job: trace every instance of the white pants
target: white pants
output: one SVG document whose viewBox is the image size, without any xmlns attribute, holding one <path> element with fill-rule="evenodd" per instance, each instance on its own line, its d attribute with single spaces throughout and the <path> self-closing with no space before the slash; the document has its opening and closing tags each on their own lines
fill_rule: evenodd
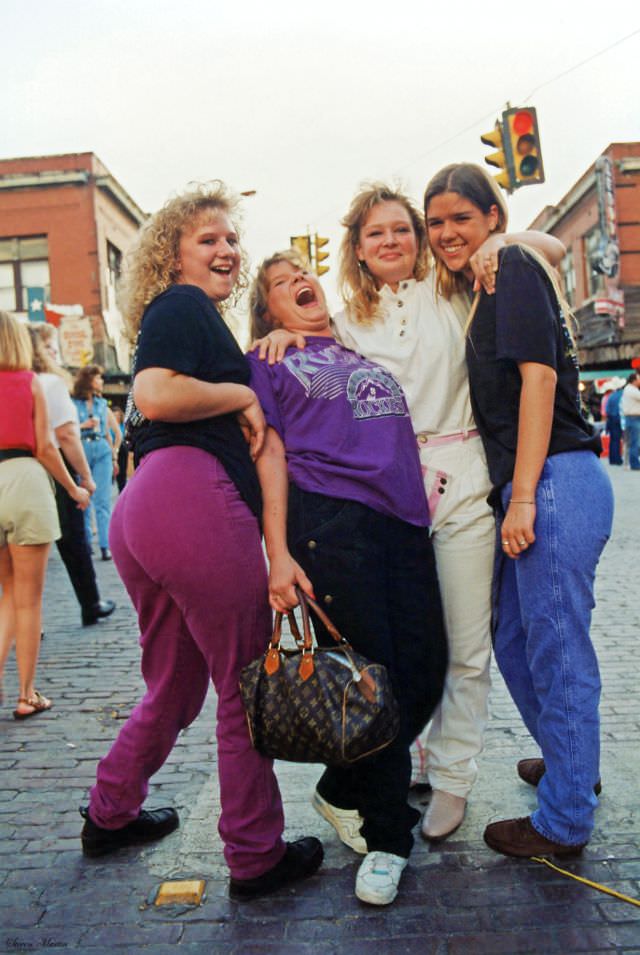
<svg viewBox="0 0 640 955">
<path fill-rule="evenodd" d="M 491 488 L 481 438 L 474 437 L 467 440 L 430 448 L 420 444 L 420 457 L 432 514 L 432 531 L 449 648 L 449 664 L 443 697 L 430 723 L 412 746 L 413 781 L 430 783 L 432 787 L 466 798 L 477 776 L 476 756 L 481 752 L 488 712 L 489 674 L 491 647 L 491 588 L 495 543 L 495 524 L 493 514 L 486 500 Z"/>
</svg>

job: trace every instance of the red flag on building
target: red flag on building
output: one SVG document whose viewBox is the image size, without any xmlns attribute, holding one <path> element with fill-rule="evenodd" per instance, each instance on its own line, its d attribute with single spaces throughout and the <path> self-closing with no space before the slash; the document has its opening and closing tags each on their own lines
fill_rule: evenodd
<svg viewBox="0 0 640 955">
<path fill-rule="evenodd" d="M 47 322 L 51 324 L 58 328 L 63 317 L 62 313 L 57 312 L 49 308 L 45 304 L 44 310 L 46 323 Z"/>
</svg>

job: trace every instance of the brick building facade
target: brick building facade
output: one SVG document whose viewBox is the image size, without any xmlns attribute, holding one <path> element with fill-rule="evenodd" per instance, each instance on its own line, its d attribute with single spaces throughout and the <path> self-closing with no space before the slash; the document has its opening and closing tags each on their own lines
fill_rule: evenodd
<svg viewBox="0 0 640 955">
<path fill-rule="evenodd" d="M 544 208 L 530 227 L 556 235 L 568 249 L 561 267 L 565 292 L 577 318 L 579 335 L 580 362 L 583 369 L 592 369 L 592 378 L 600 372 L 617 370 L 621 376 L 629 372 L 633 359 L 640 359 L 640 143 L 612 143 L 575 184 L 557 206 Z"/>
<path fill-rule="evenodd" d="M 30 314 L 29 300 L 34 307 L 41 307 L 40 301 L 34 304 L 32 292 L 40 290 L 54 311 L 58 305 L 63 313 L 74 305 L 76 314 L 89 318 L 93 342 L 93 359 L 106 367 L 107 375 L 116 376 L 129 370 L 129 356 L 118 306 L 118 287 L 123 259 L 146 216 L 94 153 L 82 153 L 0 160 L 0 307 L 24 317 Z"/>
</svg>

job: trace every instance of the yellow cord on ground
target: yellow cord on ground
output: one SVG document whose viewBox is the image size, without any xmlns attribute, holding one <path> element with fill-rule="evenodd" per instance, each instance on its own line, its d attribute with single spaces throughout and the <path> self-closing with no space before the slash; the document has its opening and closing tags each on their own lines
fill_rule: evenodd
<svg viewBox="0 0 640 955">
<path fill-rule="evenodd" d="M 576 875 L 555 865 L 547 859 L 542 857 L 530 857 L 534 861 L 544 864 L 555 871 L 584 884 L 597 890 L 610 895 L 640 908 L 640 900 L 618 892 L 601 884 Z"/>
</svg>

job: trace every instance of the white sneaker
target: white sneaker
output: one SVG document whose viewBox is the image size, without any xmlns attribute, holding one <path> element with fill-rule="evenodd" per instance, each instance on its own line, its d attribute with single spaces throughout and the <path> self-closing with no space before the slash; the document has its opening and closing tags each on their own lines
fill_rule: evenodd
<svg viewBox="0 0 640 955">
<path fill-rule="evenodd" d="M 394 854 L 380 851 L 374 851 L 367 854 L 358 870 L 355 887 L 355 893 L 358 899 L 373 905 L 387 905 L 393 902 L 396 897 L 401 876 L 404 869 L 408 863 L 408 859 Z"/>
<path fill-rule="evenodd" d="M 336 807 L 327 802 L 316 790 L 313 795 L 311 802 L 314 809 L 333 826 L 342 842 L 359 854 L 367 855 L 368 850 L 366 842 L 360 832 L 360 828 L 363 823 L 363 818 L 357 810 L 349 810 Z"/>
</svg>

